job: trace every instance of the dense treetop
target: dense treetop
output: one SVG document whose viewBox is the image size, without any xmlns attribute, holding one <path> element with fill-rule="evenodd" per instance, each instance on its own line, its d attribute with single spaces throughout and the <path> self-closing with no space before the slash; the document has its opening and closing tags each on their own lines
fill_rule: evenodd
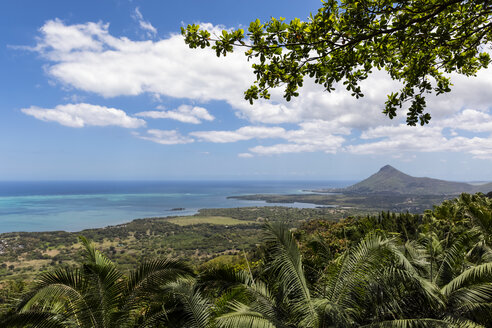
<svg viewBox="0 0 492 328">
<path fill-rule="evenodd" d="M 385 70 L 391 78 L 402 83 L 401 89 L 389 94 L 383 112 L 390 118 L 394 118 L 401 107 L 407 111 L 407 125 L 427 124 L 432 116 L 425 111 L 426 103 L 425 95 L 431 93 L 438 95 L 451 91 L 450 73 L 454 72 L 468 76 L 473 76 L 491 61 L 486 49 L 492 38 L 491 18 L 492 0 L 406 0 L 402 1 L 372 0 L 355 1 L 351 0 L 326 0 L 316 14 L 310 16 L 307 23 L 295 18 L 288 24 L 283 17 L 262 23 L 258 19 L 250 23 L 247 33 L 242 29 L 223 31 L 221 35 L 214 35 L 194 24 L 181 29 L 186 42 L 192 48 L 213 46 L 218 56 L 224 56 L 238 47 L 247 47 L 246 55 L 248 59 L 254 59 L 252 67 L 256 76 L 256 83 L 245 92 L 245 98 L 251 102 L 259 98 L 270 99 L 270 88 L 283 87 L 286 101 L 298 95 L 306 77 L 310 77 L 330 93 L 341 83 L 356 98 L 364 96 L 359 84 L 376 70 Z"/>
</svg>

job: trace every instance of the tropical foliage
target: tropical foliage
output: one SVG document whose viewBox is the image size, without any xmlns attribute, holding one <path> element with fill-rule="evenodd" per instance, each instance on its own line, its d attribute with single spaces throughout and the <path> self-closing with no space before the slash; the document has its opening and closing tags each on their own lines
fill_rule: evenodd
<svg viewBox="0 0 492 328">
<path fill-rule="evenodd" d="M 385 70 L 392 79 L 401 81 L 401 89 L 389 95 L 383 112 L 392 119 L 397 114 L 397 110 L 409 102 L 407 113 L 407 125 L 427 124 L 432 116 L 424 111 L 426 106 L 425 95 L 431 93 L 438 95 L 451 91 L 450 72 L 471 76 L 489 64 L 490 58 L 486 48 L 492 37 L 491 19 L 492 3 L 486 0 L 406 0 L 400 1 L 378 0 L 326 0 L 316 14 L 310 16 L 306 23 L 297 18 L 289 22 L 282 18 L 261 22 L 258 18 L 249 25 L 246 35 L 243 29 L 221 31 L 222 35 L 214 35 L 194 24 L 181 29 L 186 43 L 192 48 L 212 46 L 218 56 L 224 56 L 238 47 L 245 47 L 248 60 L 253 59 L 252 66 L 257 82 L 245 92 L 245 98 L 251 102 L 259 98 L 270 99 L 270 88 L 283 87 L 286 100 L 298 96 L 307 76 L 330 93 L 342 85 L 356 98 L 364 96 L 360 83 L 376 70 Z"/>
<path fill-rule="evenodd" d="M 492 201 L 480 194 L 472 195 L 463 194 L 455 200 L 447 201 L 422 215 L 382 213 L 378 216 L 371 216 L 331 223 L 311 220 L 295 232 L 282 222 L 265 222 L 263 244 L 253 253 L 243 255 L 251 260 L 244 265 L 217 265 L 203 268 L 197 272 L 178 259 L 156 260 L 143 263 L 135 270 L 125 275 L 87 240 L 82 238 L 85 259 L 78 269 L 58 269 L 40 276 L 37 283 L 20 299 L 15 308 L 0 321 L 1 327 L 283 327 L 490 327 L 492 323 Z"/>
<path fill-rule="evenodd" d="M 80 237 L 85 250 L 85 260 L 79 269 L 62 268 L 42 274 L 33 289 L 23 297 L 17 306 L 16 311 L 1 322 L 0 327 L 20 327 L 31 324 L 35 327 L 120 327 L 145 326 L 163 311 L 158 303 L 159 312 L 155 310 L 153 299 L 156 290 L 165 284 L 192 276 L 192 269 L 180 260 L 156 260 L 143 263 L 128 276 L 124 276 L 108 258 L 95 249 L 87 239 Z"/>
</svg>

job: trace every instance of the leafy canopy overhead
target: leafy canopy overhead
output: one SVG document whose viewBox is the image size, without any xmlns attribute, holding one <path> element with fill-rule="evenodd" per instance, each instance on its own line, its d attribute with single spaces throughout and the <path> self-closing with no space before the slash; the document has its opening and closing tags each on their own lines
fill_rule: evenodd
<svg viewBox="0 0 492 328">
<path fill-rule="evenodd" d="M 364 96 L 359 84 L 375 70 L 386 70 L 391 78 L 402 83 L 401 89 L 388 95 L 383 113 L 392 118 L 396 116 L 398 109 L 408 105 L 407 125 L 427 124 L 432 116 L 425 110 L 426 105 L 425 94 L 432 93 L 438 95 L 451 91 L 449 74 L 454 72 L 468 76 L 473 76 L 491 61 L 485 47 L 492 41 L 492 0 L 406 0 L 400 1 L 378 0 L 326 0 L 315 15 L 310 15 L 308 22 L 303 22 L 296 18 L 287 24 L 283 17 L 262 23 L 258 19 L 251 23 L 246 34 L 243 30 L 222 31 L 221 35 L 216 36 L 194 24 L 181 29 L 187 44 L 192 48 L 213 46 L 218 56 L 224 56 L 239 46 L 248 48 L 245 54 L 250 59 L 257 58 L 252 66 L 257 80 L 245 93 L 245 98 L 251 102 L 259 98 L 270 99 L 269 88 L 284 87 L 284 98 L 288 101 L 299 95 L 305 77 L 309 77 L 331 93 L 340 81 L 351 94 L 357 98 Z"/>
</svg>

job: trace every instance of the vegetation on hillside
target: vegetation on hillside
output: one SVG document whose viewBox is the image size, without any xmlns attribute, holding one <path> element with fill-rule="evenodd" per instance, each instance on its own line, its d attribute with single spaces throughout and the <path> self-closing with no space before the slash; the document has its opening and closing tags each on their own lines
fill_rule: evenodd
<svg viewBox="0 0 492 328">
<path fill-rule="evenodd" d="M 464 192 L 470 193 L 476 191 L 476 192 L 485 190 L 489 191 L 492 187 L 490 184 L 483 186 L 476 186 L 466 183 L 446 181 L 442 180 L 423 177 L 414 177 L 406 174 L 388 165 L 386 165 L 377 172 L 361 182 L 340 190 L 341 192 L 362 193 L 395 193 L 411 195 L 458 195 Z"/>
<path fill-rule="evenodd" d="M 281 207 L 250 207 L 242 208 L 202 209 L 197 215 L 172 217 L 139 219 L 123 224 L 95 229 L 89 229 L 78 232 L 55 231 L 47 232 L 16 232 L 0 234 L 0 287 L 12 280 L 31 280 L 35 274 L 57 266 L 75 266 L 82 258 L 77 236 L 83 236 L 93 241 L 98 249 L 103 252 L 123 270 L 129 270 L 137 266 L 139 262 L 156 257 L 174 257 L 185 258 L 195 265 L 220 257 L 232 257 L 243 251 L 251 251 L 260 241 L 262 222 L 267 219 L 271 221 L 284 220 L 295 226 L 304 220 L 315 219 L 336 219 L 360 213 L 360 211 L 328 208 L 310 209 L 300 209 Z"/>
<path fill-rule="evenodd" d="M 491 327 L 492 320 L 492 200 L 481 194 L 472 195 L 462 194 L 459 198 L 445 202 L 421 215 L 384 213 L 332 222 L 321 220 L 308 221 L 293 231 L 287 223 L 278 221 L 263 223 L 262 245 L 243 256 L 249 260 L 230 264 L 216 263 L 193 270 L 178 260 L 155 259 L 143 262 L 127 274 L 119 270 L 117 266 L 85 239 L 81 239 L 84 257 L 75 268 L 59 268 L 42 274 L 34 285 L 29 288 L 0 320 L 1 327 L 158 327 Z"/>
<path fill-rule="evenodd" d="M 492 183 L 478 184 L 472 184 L 461 182 L 448 181 L 424 177 L 414 177 L 400 171 L 389 165 L 386 165 L 377 172 L 369 177 L 353 185 L 343 188 L 336 188 L 318 189 L 313 191 L 320 192 L 352 194 L 384 194 L 389 195 L 393 194 L 408 195 L 434 196 L 439 195 L 451 195 L 456 196 L 462 193 L 473 193 L 480 192 L 485 193 L 492 190 Z"/>
</svg>

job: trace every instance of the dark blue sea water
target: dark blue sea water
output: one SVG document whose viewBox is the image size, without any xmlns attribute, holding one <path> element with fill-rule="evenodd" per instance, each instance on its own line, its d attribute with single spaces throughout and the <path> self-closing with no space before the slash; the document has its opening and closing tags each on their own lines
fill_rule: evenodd
<svg viewBox="0 0 492 328">
<path fill-rule="evenodd" d="M 344 187 L 352 182 L 332 181 L 191 181 L 154 182 L 146 181 L 82 181 L 65 182 L 0 182 L 0 232 L 25 231 L 46 231 L 57 230 L 76 231 L 88 228 L 95 228 L 122 223 L 137 218 L 195 214 L 200 208 L 229 208 L 234 207 L 276 205 L 295 207 L 315 207 L 316 205 L 303 203 L 285 204 L 267 204 L 261 201 L 248 201 L 228 199 L 227 196 L 262 193 L 286 194 L 295 193 L 302 193 L 304 189 L 311 189 L 331 187 Z M 186 208 L 182 211 L 173 211 L 172 208 Z"/>
</svg>

